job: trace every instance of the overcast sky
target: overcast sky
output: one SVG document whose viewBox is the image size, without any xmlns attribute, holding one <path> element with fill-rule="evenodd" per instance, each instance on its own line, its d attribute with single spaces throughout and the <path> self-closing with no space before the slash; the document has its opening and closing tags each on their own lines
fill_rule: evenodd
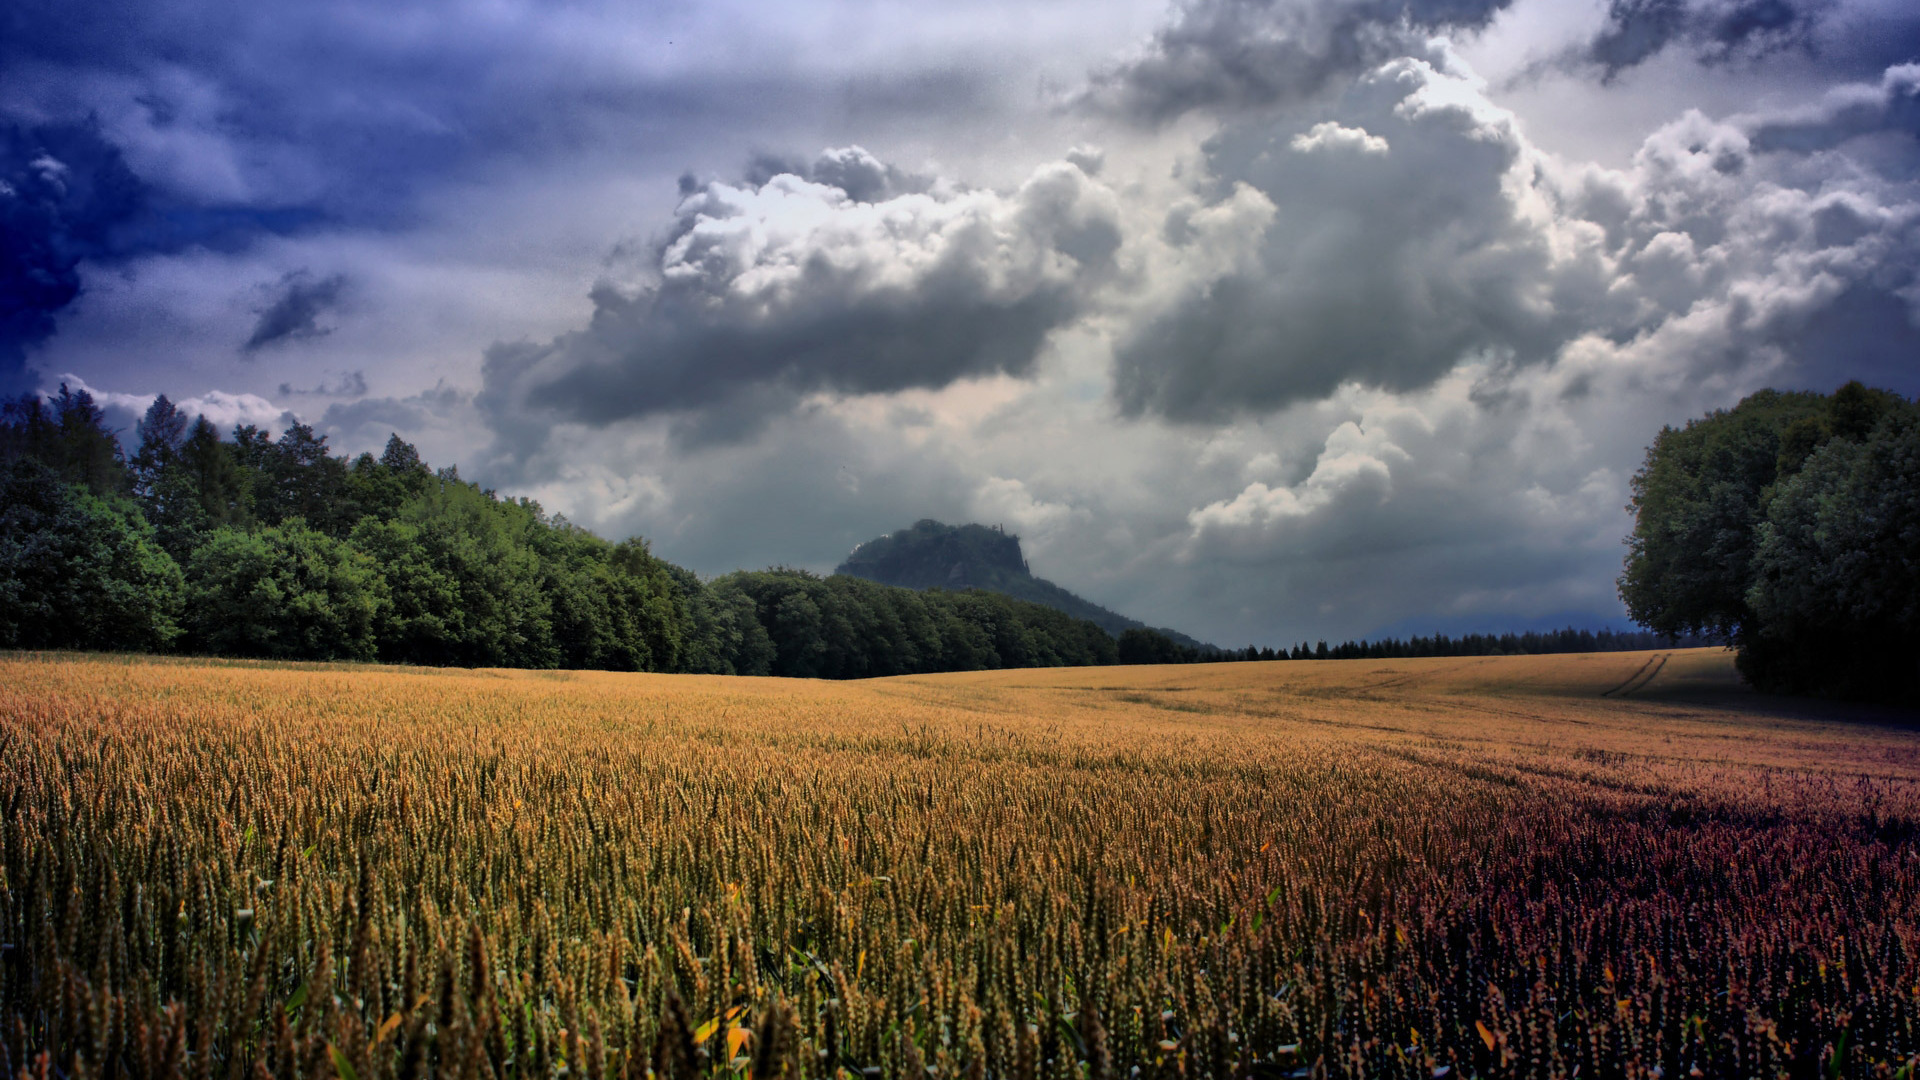
<svg viewBox="0 0 1920 1080">
<path fill-rule="evenodd" d="M 1920 394 L 1920 13 L 1904 0 L 963 0 L 940 5 L 572 0 L 317 0 L 287 5 L 238 0 L 13 0 L 0 15 L 0 392 L 85 384 L 125 424 L 159 392 L 223 424 L 311 422 L 341 451 L 376 450 L 396 431 L 428 458 L 613 537 L 645 535 L 659 554 L 706 574 L 779 563 L 829 571 L 856 542 L 924 518 L 1003 524 L 1023 537 L 1034 572 L 1125 613 L 1231 645 L 1397 632 L 1615 624 L 1628 482 L 1656 432 L 1767 386 L 1830 390 L 1850 378 Z"/>
</svg>

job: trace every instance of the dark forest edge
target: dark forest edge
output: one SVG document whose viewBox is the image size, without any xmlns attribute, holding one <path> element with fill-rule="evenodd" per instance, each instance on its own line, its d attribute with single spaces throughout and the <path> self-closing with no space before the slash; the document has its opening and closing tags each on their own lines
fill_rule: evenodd
<svg viewBox="0 0 1920 1080">
<path fill-rule="evenodd" d="M 1631 485 L 1635 524 L 1618 590 L 1635 622 L 1660 634 L 1704 634 L 1736 646 L 1742 677 L 1762 691 L 1920 704 L 1920 406 L 1890 391 L 1867 388 L 1856 380 L 1829 394 L 1763 390 L 1734 406 L 1659 433 Z"/>
<path fill-rule="evenodd" d="M 1644 649 L 1676 644 L 1670 634 L 1594 631 L 1424 637 L 1238 650 L 1197 649 L 1150 628 L 1128 628 L 1116 639 L 1099 625 L 1038 604 L 979 589 L 917 591 L 839 574 L 826 577 L 786 568 L 735 572 L 707 581 L 654 555 L 640 538 L 611 543 L 526 499 L 506 498 L 460 478 L 456 468 L 432 469 L 396 434 L 381 456 L 340 457 L 307 425 L 293 424 L 277 440 L 247 424 L 224 437 L 204 418 L 190 419 L 161 396 L 139 424 L 137 451 L 128 459 L 89 394 L 64 387 L 50 399 L 26 396 L 0 407 L 0 647 L 145 652 L 294 660 L 359 660 L 437 666 L 595 669 L 842 678 L 1001 668 L 1246 660 L 1480 655 Z"/>
</svg>

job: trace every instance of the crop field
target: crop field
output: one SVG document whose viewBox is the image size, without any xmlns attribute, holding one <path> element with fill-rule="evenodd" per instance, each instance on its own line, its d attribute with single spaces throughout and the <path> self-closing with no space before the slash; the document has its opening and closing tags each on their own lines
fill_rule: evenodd
<svg viewBox="0 0 1920 1080">
<path fill-rule="evenodd" d="M 1001 671 L 836 684 L 716 677 L 438 670 L 10 654 L 0 666 L 0 1064 L 9 1076 L 321 1080 L 766 1077 L 1913 1077 L 1920 1048 L 1920 731 L 1915 716 L 1759 697 L 1739 690 L 1725 652 L 1692 652 Z"/>
</svg>

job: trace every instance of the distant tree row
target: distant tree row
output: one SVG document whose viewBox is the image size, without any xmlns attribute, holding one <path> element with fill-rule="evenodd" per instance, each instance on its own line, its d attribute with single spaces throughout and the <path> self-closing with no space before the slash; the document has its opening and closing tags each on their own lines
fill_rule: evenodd
<svg viewBox="0 0 1920 1080">
<path fill-rule="evenodd" d="M 1632 484 L 1635 523 L 1619 591 L 1634 619 L 1657 633 L 1707 633 L 1736 646 L 1742 674 L 1759 689 L 1891 701 L 1920 702 L 1920 404 L 1852 381 L 1831 395 L 1761 391 L 1734 407 L 1659 433 Z"/>
<path fill-rule="evenodd" d="M 733 646 L 732 669 L 741 673 L 841 679 L 942 671 L 1115 664 L 1119 660 L 1115 640 L 1097 625 L 1044 606 L 985 591 L 909 590 L 842 574 L 824 578 L 800 570 L 778 569 L 727 574 L 712 582 L 708 591 L 716 604 L 752 616 L 734 622 L 745 629 L 744 640 Z"/>
<path fill-rule="evenodd" d="M 1713 640 L 1690 635 L 1669 636 L 1646 631 L 1585 630 L 1569 628 L 1545 632 L 1422 636 L 1406 639 L 1350 640 L 1331 646 L 1324 639 L 1314 644 L 1303 642 L 1290 649 L 1252 646 L 1237 650 L 1201 650 L 1184 646 L 1152 630 L 1129 629 L 1122 634 L 1119 644 L 1120 663 L 1177 663 L 1333 659 L 1370 659 L 1608 652 L 1711 645 Z"/>
<path fill-rule="evenodd" d="M 461 479 L 453 467 L 435 471 L 395 435 L 381 456 L 339 457 L 310 427 L 296 423 L 277 438 L 245 424 L 223 437 L 204 417 L 190 419 L 162 395 L 139 422 L 137 451 L 127 459 L 89 394 L 63 387 L 52 399 L 27 396 L 0 406 L 0 647 L 138 650 L 289 659 L 377 660 L 410 664 L 771 674 L 841 678 L 942 670 L 1114 663 L 1116 644 L 1097 625 L 1036 605 L 982 592 L 926 593 L 787 570 L 731 574 L 710 583 L 651 554 L 643 540 L 609 543 L 524 499 L 506 499 Z"/>
</svg>

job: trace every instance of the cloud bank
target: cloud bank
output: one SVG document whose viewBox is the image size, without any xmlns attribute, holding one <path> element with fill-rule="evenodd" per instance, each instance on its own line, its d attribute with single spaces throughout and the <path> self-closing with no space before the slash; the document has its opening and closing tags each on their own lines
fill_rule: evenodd
<svg viewBox="0 0 1920 1080">
<path fill-rule="evenodd" d="M 1329 106 L 1336 118 L 1317 121 L 1318 112 L 1235 122 L 1208 141 L 1200 197 L 1224 208 L 1250 187 L 1275 207 L 1250 259 L 1226 274 L 1199 276 L 1132 332 L 1116 354 L 1115 393 L 1126 412 L 1208 423 L 1324 398 L 1346 383 L 1398 392 L 1424 389 L 1469 360 L 1499 371 L 1543 365 L 1564 369 L 1661 353 L 1672 374 L 1700 378 L 1750 363 L 1895 374 L 1915 350 L 1916 190 L 1910 175 L 1881 175 L 1845 155 L 1814 153 L 1907 121 L 1915 68 L 1892 69 L 1880 87 L 1844 89 L 1819 112 L 1715 121 L 1693 112 L 1653 133 L 1625 172 L 1569 165 L 1541 152 L 1458 59 L 1441 50 L 1380 65 Z"/>
<path fill-rule="evenodd" d="M 902 183 L 897 173 L 856 147 L 823 154 L 806 175 L 782 170 L 761 180 L 700 185 L 679 204 L 674 227 L 655 253 L 656 280 L 629 293 L 606 284 L 594 290 L 592 323 L 546 344 L 499 345 L 488 353 L 482 402 L 495 416 L 538 414 L 594 425 L 669 413 L 691 418 L 684 431 L 702 437 L 735 437 L 767 412 L 785 409 L 809 393 L 870 394 L 943 386 L 964 378 L 1029 373 L 1049 333 L 1077 315 L 1088 292 L 1111 267 L 1121 239 L 1113 193 L 1072 162 L 1043 166 L 1011 193 Z"/>
</svg>

